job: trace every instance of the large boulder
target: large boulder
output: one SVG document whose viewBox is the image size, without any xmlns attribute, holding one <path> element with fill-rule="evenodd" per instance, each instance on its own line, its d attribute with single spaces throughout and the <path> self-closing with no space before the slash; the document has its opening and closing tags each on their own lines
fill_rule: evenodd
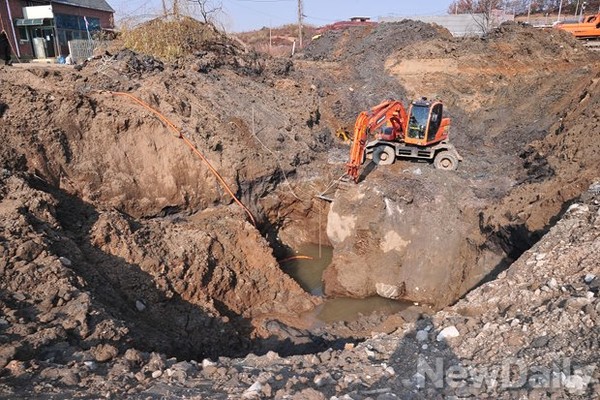
<svg viewBox="0 0 600 400">
<path fill-rule="evenodd" d="M 364 182 L 337 193 L 328 216 L 327 233 L 334 248 L 333 262 L 326 270 L 323 276 L 325 294 L 332 297 L 343 296 L 361 298 L 376 295 L 393 299 L 401 299 L 426 303 L 438 307 L 451 303 L 479 281 L 500 261 L 502 256 L 483 250 L 484 239 L 478 227 L 476 205 L 472 203 L 470 192 L 458 178 L 450 177 L 450 173 L 426 168 L 427 177 L 413 174 L 388 175 L 383 178 L 374 173 Z"/>
</svg>

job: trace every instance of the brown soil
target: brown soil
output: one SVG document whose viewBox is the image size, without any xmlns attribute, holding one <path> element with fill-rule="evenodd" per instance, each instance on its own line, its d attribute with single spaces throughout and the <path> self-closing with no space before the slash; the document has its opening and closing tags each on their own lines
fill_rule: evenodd
<svg viewBox="0 0 600 400">
<path fill-rule="evenodd" d="M 450 304 L 489 273 L 496 274 L 540 238 L 570 204 L 584 191 L 600 169 L 598 57 L 565 34 L 507 24 L 484 39 L 452 39 L 446 31 L 413 21 L 326 33 L 295 59 L 274 59 L 246 52 L 234 43 L 210 47 L 171 64 L 126 50 L 101 56 L 81 68 L 20 66 L 0 69 L 0 119 L 3 140 L 0 144 L 0 348 L 1 388 L 12 395 L 61 393 L 79 388 L 81 395 L 111 392 L 122 395 L 147 384 L 153 371 L 164 370 L 165 359 L 192 360 L 278 351 L 281 355 L 317 352 L 365 337 L 376 324 L 390 331 L 412 317 L 370 317 L 356 323 L 314 328 L 299 316 L 323 301 L 306 293 L 276 263 L 299 244 L 325 238 L 326 205 L 313 198 L 342 174 L 348 148 L 334 139 L 337 128 L 351 129 L 356 114 L 386 98 L 442 97 L 453 122 L 452 140 L 465 160 L 456 173 L 440 175 L 431 165 L 406 162 L 364 173 L 362 187 L 400 196 L 428 197 L 431 207 L 410 206 L 415 228 L 423 216 L 429 226 L 442 227 L 448 214 L 461 223 L 452 248 L 436 256 L 477 269 L 469 279 L 459 273 L 436 306 Z M 259 223 L 254 227 L 205 166 L 174 134 L 147 110 L 122 97 L 111 96 L 108 90 L 129 92 L 143 99 L 171 119 L 208 158 Z M 377 243 L 365 229 L 358 252 L 367 255 Z M 335 249 L 338 259 L 352 256 L 341 247 Z M 369 202 L 353 212 L 369 216 Z M 126 363 L 133 372 L 118 373 Z"/>
</svg>

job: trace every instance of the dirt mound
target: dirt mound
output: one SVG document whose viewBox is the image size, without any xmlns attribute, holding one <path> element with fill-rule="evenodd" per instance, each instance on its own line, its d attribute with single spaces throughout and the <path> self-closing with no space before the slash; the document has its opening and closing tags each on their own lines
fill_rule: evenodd
<svg viewBox="0 0 600 400">
<path fill-rule="evenodd" d="M 157 18 L 142 24 L 132 29 L 125 29 L 122 34 L 123 46 L 138 53 L 173 61 L 178 58 L 189 56 L 199 52 L 225 48 L 239 50 L 239 44 L 230 39 L 211 24 L 206 24 L 189 17 L 173 18 Z"/>
<path fill-rule="evenodd" d="M 434 38 L 443 38 L 447 40 L 452 38 L 451 34 L 445 28 L 417 21 L 407 20 L 395 23 L 383 23 L 366 27 L 352 27 L 342 30 L 334 30 L 328 31 L 310 43 L 302 53 L 305 58 L 317 61 L 351 61 L 357 64 L 367 63 L 371 65 L 380 64 L 390 53 L 403 48 L 412 43 L 430 40 Z"/>
</svg>

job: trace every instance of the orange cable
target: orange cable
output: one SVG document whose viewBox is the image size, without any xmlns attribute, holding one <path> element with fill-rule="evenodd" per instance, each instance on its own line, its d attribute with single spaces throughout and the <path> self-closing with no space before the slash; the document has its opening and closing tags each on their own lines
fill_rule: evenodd
<svg viewBox="0 0 600 400">
<path fill-rule="evenodd" d="M 314 258 L 310 256 L 306 256 L 298 255 L 299 256 L 294 256 L 283 259 L 278 261 L 280 263 L 284 263 L 290 261 L 302 259 L 305 260 L 313 260 Z"/>
<path fill-rule="evenodd" d="M 256 221 L 250 210 L 238 199 L 219 173 L 212 165 L 209 161 L 175 125 L 165 116 L 145 102 L 138 98 L 128 93 L 122 92 L 115 92 L 109 91 L 108 93 L 117 96 L 125 96 L 152 112 L 164 123 L 176 133 L 191 149 L 195 153 L 201 158 L 218 180 L 224 188 L 238 205 L 242 207 L 249 217 L 254 226 L 256 227 Z"/>
</svg>

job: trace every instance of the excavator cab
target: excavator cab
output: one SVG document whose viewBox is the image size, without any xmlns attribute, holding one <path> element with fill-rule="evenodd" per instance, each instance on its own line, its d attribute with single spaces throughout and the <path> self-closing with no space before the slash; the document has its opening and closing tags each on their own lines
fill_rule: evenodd
<svg viewBox="0 0 600 400">
<path fill-rule="evenodd" d="M 420 146 L 427 146 L 433 143 L 439 142 L 447 138 L 447 128 L 449 125 L 449 119 L 443 119 L 443 106 L 441 102 L 437 101 L 429 101 L 425 98 L 412 102 L 409 111 L 409 117 L 404 141 L 408 144 L 412 144 Z"/>
</svg>

